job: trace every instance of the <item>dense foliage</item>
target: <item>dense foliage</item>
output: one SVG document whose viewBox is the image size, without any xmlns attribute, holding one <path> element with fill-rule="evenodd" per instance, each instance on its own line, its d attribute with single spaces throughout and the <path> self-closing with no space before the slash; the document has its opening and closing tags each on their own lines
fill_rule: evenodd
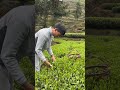
<svg viewBox="0 0 120 90">
<path fill-rule="evenodd" d="M 57 39 L 54 40 L 60 43 L 52 46 L 52 47 L 57 60 L 55 63 L 50 62 L 53 64 L 53 68 L 49 69 L 43 66 L 42 67 L 40 72 L 36 72 L 36 90 L 85 90 L 85 84 L 84 86 L 85 80 L 85 71 L 84 67 L 85 63 L 84 61 L 85 59 L 84 54 L 85 56 L 85 47 L 84 40 L 80 41 L 80 40 L 75 41 L 75 40 L 76 39 L 72 40 L 65 38 L 63 38 L 63 40 L 57 38 Z M 80 55 L 79 59 L 78 56 L 76 55 Z M 45 51 L 46 55 L 47 57 L 47 53 Z M 49 60 L 51 59 L 48 56 Z M 69 56 L 72 55 L 74 56 Z"/>
<path fill-rule="evenodd" d="M 74 12 L 73 10 L 74 16 L 77 20 L 81 15 L 82 11 L 81 8 L 82 10 L 80 3 L 80 0 L 79 1 L 79 2 L 76 3 L 76 8 Z"/>
<path fill-rule="evenodd" d="M 53 25 L 54 25 L 57 18 L 62 16 L 66 16 L 67 12 L 66 11 L 67 5 L 65 3 L 64 4 L 62 0 L 61 2 L 58 0 L 36 0 L 35 4 L 36 8 L 36 16 L 37 20 L 36 18 L 36 23 L 42 25 L 43 27 L 47 27 L 47 23 L 49 18 L 50 18 L 51 15 L 52 19 L 51 22 L 53 27 Z"/>
<path fill-rule="evenodd" d="M 120 45 L 120 37 L 118 36 L 86 36 L 86 60 L 85 64 L 86 66 L 99 65 L 108 65 L 108 70 L 109 68 L 110 72 L 109 76 L 103 75 L 100 77 L 94 77 L 86 78 L 86 90 L 119 90 L 120 86 L 119 87 L 120 83 L 120 79 L 119 81 L 120 75 L 119 76 L 120 68 L 119 70 L 120 66 L 120 56 L 119 58 L 120 54 L 120 50 L 119 47 L 120 49 L 119 43 Z M 86 69 L 86 73 L 88 72 Z M 93 73 L 95 73 L 94 70 Z"/>
</svg>

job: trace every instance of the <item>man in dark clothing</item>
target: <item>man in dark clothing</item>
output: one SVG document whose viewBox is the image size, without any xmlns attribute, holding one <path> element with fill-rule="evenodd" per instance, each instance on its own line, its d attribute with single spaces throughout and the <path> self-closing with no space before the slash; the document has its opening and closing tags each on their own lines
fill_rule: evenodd
<svg viewBox="0 0 120 90">
<path fill-rule="evenodd" d="M 17 81 L 25 90 L 34 90 L 34 86 L 29 83 L 21 70 L 19 66 L 18 61 L 24 56 L 29 56 L 32 63 L 34 66 L 35 58 L 34 60 L 35 56 L 34 58 L 35 52 L 34 54 L 35 48 L 35 42 L 34 23 L 35 7 L 32 5 L 28 5 L 30 6 L 20 6 L 15 8 L 10 11 L 0 19 L 0 90 L 13 90 L 13 80 Z"/>
</svg>

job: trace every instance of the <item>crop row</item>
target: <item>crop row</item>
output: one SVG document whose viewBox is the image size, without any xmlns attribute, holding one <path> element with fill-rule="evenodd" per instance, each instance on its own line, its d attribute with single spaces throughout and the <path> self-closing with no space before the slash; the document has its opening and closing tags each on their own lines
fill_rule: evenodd
<svg viewBox="0 0 120 90">
<path fill-rule="evenodd" d="M 120 3 L 103 3 L 101 6 L 102 9 L 112 10 L 113 7 L 117 7 L 120 6 Z"/>
<path fill-rule="evenodd" d="M 53 45 L 52 47 L 56 57 L 56 62 L 53 63 L 50 61 L 52 63 L 53 67 L 54 68 L 49 69 L 44 66 L 43 65 L 40 72 L 36 72 L 35 76 L 36 80 L 36 90 L 85 90 L 84 81 L 85 81 L 84 78 L 85 73 L 84 68 L 84 58 L 85 60 L 84 53 L 84 41 L 71 41 L 61 40 L 58 38 L 54 40 L 61 43 L 59 44 Z M 75 55 L 80 54 L 81 56 L 81 58 L 74 59 L 74 57 L 69 57 L 69 55 L 73 55 L 74 53 Z M 47 56 L 48 56 L 47 53 L 46 51 L 45 54 Z M 48 57 L 47 58 L 50 60 L 50 58 Z"/>
<path fill-rule="evenodd" d="M 98 17 L 86 17 L 86 18 L 85 22 L 86 20 L 85 26 L 86 24 L 86 28 L 93 28 L 102 29 L 100 28 L 105 29 L 119 29 L 120 27 L 120 18 L 112 18 Z"/>
<path fill-rule="evenodd" d="M 80 34 L 82 33 L 66 33 L 64 37 L 73 38 L 84 38 L 85 36 L 85 34 L 84 33 Z"/>
</svg>

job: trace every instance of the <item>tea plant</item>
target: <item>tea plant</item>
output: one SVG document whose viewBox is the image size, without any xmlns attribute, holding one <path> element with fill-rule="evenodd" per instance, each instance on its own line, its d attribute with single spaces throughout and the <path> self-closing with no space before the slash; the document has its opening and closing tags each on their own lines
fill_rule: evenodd
<svg viewBox="0 0 120 90">
<path fill-rule="evenodd" d="M 100 65 L 104 65 L 104 64 L 108 65 L 110 72 L 109 76 L 107 76 L 105 75 L 99 78 L 94 77 L 90 78 L 86 78 L 86 90 L 119 90 L 120 88 L 120 79 L 119 81 L 120 75 L 119 76 L 120 68 L 119 70 L 120 66 L 120 57 L 119 57 L 120 55 L 120 51 L 119 47 L 120 49 L 119 43 L 120 45 L 120 37 L 118 36 L 86 36 L 86 60 L 85 64 L 86 68 L 88 66 Z M 88 73 L 88 70 L 86 70 L 86 73 Z"/>
<path fill-rule="evenodd" d="M 42 66 L 41 70 L 40 72 L 36 72 L 35 76 L 36 82 L 36 90 L 85 90 L 85 84 L 84 86 L 85 80 L 85 72 L 84 68 L 85 62 L 84 63 L 85 55 L 85 45 L 84 41 L 76 41 L 70 40 L 70 39 L 66 41 L 67 40 L 62 40 L 58 38 L 54 40 L 61 43 L 52 46 L 54 54 L 55 54 L 56 58 L 56 62 L 53 63 L 51 62 L 53 66 L 53 68 L 49 69 L 46 67 Z M 68 55 L 70 53 L 76 53 L 81 55 L 81 57 L 76 59 L 76 60 L 73 58 L 69 58 Z M 46 53 L 45 51 L 46 56 L 50 56 Z M 48 57 L 47 57 L 47 58 L 51 59 Z"/>
</svg>

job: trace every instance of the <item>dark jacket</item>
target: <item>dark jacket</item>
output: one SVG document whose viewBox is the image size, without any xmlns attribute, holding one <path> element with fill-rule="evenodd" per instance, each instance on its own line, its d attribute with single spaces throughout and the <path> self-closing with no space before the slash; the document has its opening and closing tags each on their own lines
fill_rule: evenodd
<svg viewBox="0 0 120 90">
<path fill-rule="evenodd" d="M 34 26 L 35 28 L 34 23 L 35 7 L 32 5 L 28 6 L 20 6 L 16 8 L 15 8 L 10 11 L 0 19 L 0 50 L 1 48 L 0 57 L 0 64 L 3 64 L 7 69 L 10 74 L 13 78 L 14 80 L 18 81 L 18 83 L 22 84 L 26 82 L 26 79 L 18 64 L 18 60 L 22 57 L 25 56 L 29 56 L 31 61 L 33 64 L 34 66 L 34 59 L 35 37 Z"/>
</svg>

